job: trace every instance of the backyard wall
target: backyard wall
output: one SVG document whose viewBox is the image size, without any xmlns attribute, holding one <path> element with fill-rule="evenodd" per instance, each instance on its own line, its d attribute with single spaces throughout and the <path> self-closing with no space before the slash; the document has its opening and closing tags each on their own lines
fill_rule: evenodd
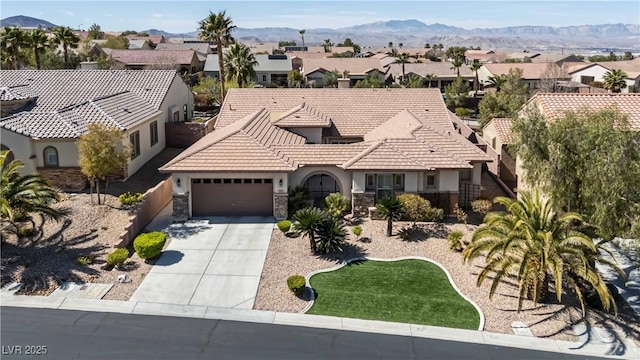
<svg viewBox="0 0 640 360">
<path fill-rule="evenodd" d="M 212 131 L 215 123 L 215 117 L 203 123 L 193 122 L 179 122 L 165 123 L 166 147 L 187 148 L 203 137 Z"/>
<path fill-rule="evenodd" d="M 172 178 L 168 178 L 145 193 L 142 201 L 135 210 L 133 214 L 129 219 L 129 225 L 125 228 L 124 232 L 120 234 L 120 241 L 116 247 L 127 247 L 131 242 L 158 214 L 163 209 L 167 206 L 172 199 Z"/>
</svg>

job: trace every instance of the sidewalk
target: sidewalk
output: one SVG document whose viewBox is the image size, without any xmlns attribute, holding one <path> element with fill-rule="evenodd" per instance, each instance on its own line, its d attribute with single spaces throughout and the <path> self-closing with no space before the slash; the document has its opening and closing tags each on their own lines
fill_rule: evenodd
<svg viewBox="0 0 640 360">
<path fill-rule="evenodd" d="M 103 300 L 36 296 L 4 295 L 0 296 L 0 305 L 5 306 L 43 308 L 150 315 L 201 318 L 308 327 L 408 336 L 449 341 L 505 346 L 515 348 L 532 349 L 576 355 L 596 356 L 620 359 L 640 359 L 640 351 L 630 339 L 621 347 L 616 344 L 583 344 L 572 342 L 504 334 L 429 326 L 324 316 L 244 309 L 221 308 L 206 306 L 180 305 L 127 301 Z M 623 349 L 624 353 L 616 355 Z"/>
</svg>

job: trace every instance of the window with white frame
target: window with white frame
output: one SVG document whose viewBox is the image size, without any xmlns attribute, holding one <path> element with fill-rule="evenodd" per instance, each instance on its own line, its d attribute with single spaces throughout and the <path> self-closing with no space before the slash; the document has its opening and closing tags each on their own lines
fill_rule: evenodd
<svg viewBox="0 0 640 360">
<path fill-rule="evenodd" d="M 435 190 L 438 188 L 437 179 L 437 173 L 433 172 L 435 173 L 427 173 L 425 177 L 425 188 L 429 190 Z"/>
<path fill-rule="evenodd" d="M 405 182 L 405 174 L 400 174 L 383 173 L 379 174 L 366 174 L 366 179 L 365 190 L 371 192 L 375 192 L 376 201 L 381 198 L 395 195 L 398 193 L 404 192 Z"/>
<path fill-rule="evenodd" d="M 150 124 L 150 145 L 153 146 L 158 143 L 158 125 L 157 121 L 155 121 Z"/>
<path fill-rule="evenodd" d="M 140 135 L 138 130 L 130 135 L 131 151 L 131 159 L 134 159 L 140 155 Z"/>
<path fill-rule="evenodd" d="M 44 166 L 47 167 L 58 167 L 59 165 L 58 152 L 56 148 L 52 146 L 49 146 L 44 149 Z"/>
</svg>

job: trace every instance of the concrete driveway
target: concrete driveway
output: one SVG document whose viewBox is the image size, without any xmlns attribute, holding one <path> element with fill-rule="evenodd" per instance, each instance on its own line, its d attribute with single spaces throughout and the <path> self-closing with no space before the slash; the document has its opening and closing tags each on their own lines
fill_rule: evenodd
<svg viewBox="0 0 640 360">
<path fill-rule="evenodd" d="M 223 217 L 192 219 L 184 223 L 170 225 L 163 229 L 171 238 L 171 242 L 133 295 L 130 300 L 171 304 L 181 304 L 249 309 L 253 307 L 274 224 L 273 218 L 253 217 L 227 218 Z"/>
</svg>

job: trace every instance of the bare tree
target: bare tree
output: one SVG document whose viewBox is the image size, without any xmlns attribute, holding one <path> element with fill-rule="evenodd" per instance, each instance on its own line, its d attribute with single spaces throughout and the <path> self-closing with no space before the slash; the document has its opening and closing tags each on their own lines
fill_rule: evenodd
<svg viewBox="0 0 640 360">
<path fill-rule="evenodd" d="M 550 62 L 541 76 L 540 83 L 540 91 L 549 93 L 558 92 L 557 81 L 568 80 L 571 79 L 566 70 L 559 66 L 554 63 Z"/>
</svg>

